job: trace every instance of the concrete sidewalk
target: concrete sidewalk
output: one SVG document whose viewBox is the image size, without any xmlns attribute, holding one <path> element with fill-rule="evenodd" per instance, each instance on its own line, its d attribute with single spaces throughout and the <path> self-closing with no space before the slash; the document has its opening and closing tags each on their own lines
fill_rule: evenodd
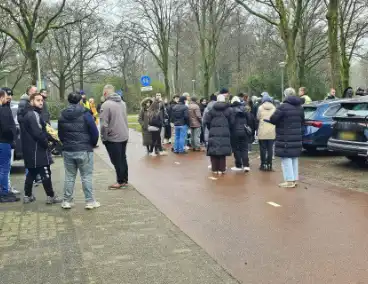
<svg viewBox="0 0 368 284">
<path fill-rule="evenodd" d="M 7 204 L 0 204 L 0 283 L 9 284 L 18 283 L 27 284 L 96 283 L 121 284 L 188 283 L 208 284 L 225 283 L 239 283 L 230 276 L 204 251 L 175 226 L 144 197 L 133 189 L 114 191 L 107 191 L 107 185 L 114 182 L 115 173 L 110 166 L 95 154 L 95 170 L 94 179 L 97 199 L 103 204 L 99 209 L 92 211 L 85 211 L 80 181 L 76 185 L 76 207 L 69 211 L 61 210 L 60 205 L 50 206 L 44 205 L 45 195 L 41 186 L 35 190 L 37 201 L 32 204 L 25 205 L 21 203 Z M 55 190 L 61 193 L 64 173 L 62 159 L 58 158 L 52 167 Z M 12 179 L 17 188 L 22 189 L 24 180 L 23 169 L 12 175 Z"/>
</svg>

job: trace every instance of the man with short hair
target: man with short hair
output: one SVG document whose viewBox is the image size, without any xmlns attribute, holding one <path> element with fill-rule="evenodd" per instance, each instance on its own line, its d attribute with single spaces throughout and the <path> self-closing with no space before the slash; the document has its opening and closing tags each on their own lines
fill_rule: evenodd
<svg viewBox="0 0 368 284">
<path fill-rule="evenodd" d="M 127 113 L 126 104 L 119 95 L 115 93 L 115 88 L 111 85 L 106 85 L 103 90 L 103 94 L 106 99 L 101 108 L 100 120 L 101 124 L 101 138 L 107 150 L 111 161 L 115 168 L 117 178 L 117 182 L 109 187 L 109 189 L 117 189 L 126 188 L 128 185 L 128 167 L 126 155 L 126 148 L 129 137 L 129 133 Z"/>
<path fill-rule="evenodd" d="M 9 182 L 11 165 L 11 155 L 12 151 L 11 149 L 16 136 L 16 128 L 11 109 L 7 106 L 8 102 L 8 96 L 6 91 L 0 89 L 0 203 L 7 202 L 13 202 L 21 200 L 15 196 L 10 190 L 9 186 Z"/>
<path fill-rule="evenodd" d="M 41 89 L 40 92 L 44 100 L 43 108 L 42 111 L 41 115 L 43 120 L 48 124 L 50 125 L 50 120 L 51 116 L 49 110 L 48 111 L 48 106 L 47 102 L 48 94 L 46 89 Z"/>
<path fill-rule="evenodd" d="M 336 91 L 333 87 L 332 89 L 331 87 L 330 92 L 325 99 L 326 100 L 332 100 L 336 99 Z"/>
<path fill-rule="evenodd" d="M 74 187 L 78 169 L 81 176 L 83 190 L 86 202 L 85 209 L 92 209 L 100 207 L 100 203 L 95 200 L 93 194 L 92 182 L 93 168 L 93 149 L 98 143 L 99 133 L 93 117 L 84 107 L 80 105 L 81 95 L 76 93 L 70 93 L 68 97 L 69 106 L 63 110 L 58 121 L 58 134 L 63 146 L 63 154 L 65 170 L 64 195 L 63 202 L 61 206 L 65 209 L 70 209 L 73 204 Z"/>
<path fill-rule="evenodd" d="M 29 170 L 25 180 L 24 190 L 25 194 L 23 202 L 26 203 L 34 202 L 36 200 L 32 192 L 33 183 L 36 179 L 37 175 L 41 176 L 44 189 L 47 196 L 46 204 L 60 203 L 61 201 L 54 192 L 52 184 L 50 166 L 52 162 L 50 153 L 48 149 L 48 143 L 46 125 L 41 116 L 43 104 L 43 98 L 41 94 L 35 93 L 30 96 L 30 106 L 24 110 L 24 114 L 23 121 L 20 125 L 21 129 L 21 136 L 23 155 L 25 167 Z"/>
<path fill-rule="evenodd" d="M 174 123 L 175 129 L 174 153 L 179 154 L 186 154 L 185 147 L 185 142 L 187 135 L 187 131 L 189 123 L 189 121 L 188 106 L 186 105 L 187 97 L 184 95 L 179 98 L 179 103 L 173 106 L 172 111 L 172 122 Z"/>
<path fill-rule="evenodd" d="M 29 107 L 30 103 L 30 96 L 36 93 L 37 91 L 37 87 L 33 85 L 27 87 L 26 92 L 25 94 L 21 96 L 18 106 L 17 117 L 19 125 L 20 124 L 23 122 L 23 118 L 25 110 Z"/>
<path fill-rule="evenodd" d="M 83 106 L 87 109 L 89 110 L 91 109 L 90 106 L 89 101 L 87 99 L 86 92 L 85 94 L 84 90 L 80 90 L 79 94 L 81 95 L 82 99 L 80 103 Z"/>
<path fill-rule="evenodd" d="M 307 91 L 306 87 L 300 87 L 299 90 L 299 96 L 302 100 L 303 104 L 308 104 L 312 103 L 312 99 L 307 95 Z"/>
</svg>

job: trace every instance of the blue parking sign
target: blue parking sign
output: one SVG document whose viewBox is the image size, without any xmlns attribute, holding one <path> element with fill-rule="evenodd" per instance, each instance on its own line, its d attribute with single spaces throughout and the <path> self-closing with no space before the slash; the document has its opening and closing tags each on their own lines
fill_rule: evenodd
<svg viewBox="0 0 368 284">
<path fill-rule="evenodd" d="M 146 87 L 151 85 L 151 78 L 148 76 L 142 76 L 140 80 L 141 83 L 143 87 Z"/>
</svg>

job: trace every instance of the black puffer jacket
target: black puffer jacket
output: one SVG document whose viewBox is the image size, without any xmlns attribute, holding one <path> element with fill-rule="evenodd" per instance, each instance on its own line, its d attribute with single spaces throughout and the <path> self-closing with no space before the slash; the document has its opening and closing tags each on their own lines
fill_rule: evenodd
<svg viewBox="0 0 368 284">
<path fill-rule="evenodd" d="M 74 152 L 83 151 L 92 152 L 93 150 L 94 142 L 91 136 L 89 129 L 88 121 L 86 119 L 86 114 L 90 115 L 86 109 L 82 106 L 78 104 L 70 104 L 67 108 L 63 110 L 60 117 L 58 121 L 58 131 L 59 137 L 63 144 L 63 151 L 70 152 Z"/>
<path fill-rule="evenodd" d="M 276 139 L 275 148 L 276 156 L 281 157 L 292 158 L 299 157 L 302 152 L 302 126 L 304 122 L 304 113 L 302 105 L 301 107 L 302 102 L 300 98 L 295 96 L 288 96 L 285 100 L 270 118 L 270 122 L 276 126 Z"/>
<path fill-rule="evenodd" d="M 206 114 L 204 123 L 209 130 L 209 134 L 207 152 L 207 156 L 230 156 L 232 152 L 231 145 L 231 126 L 234 125 L 234 117 L 232 111 L 228 103 L 222 102 L 216 102 L 211 110 Z"/>
<path fill-rule="evenodd" d="M 41 112 L 42 110 L 34 108 L 30 106 L 26 106 L 24 110 L 24 117 L 23 121 L 20 125 L 21 131 L 21 138 L 23 154 L 24 162 L 26 168 L 36 168 L 50 165 L 52 161 L 48 148 L 48 142 L 45 122 L 41 119 Z"/>
<path fill-rule="evenodd" d="M 239 102 L 234 102 L 231 106 L 234 118 L 233 119 L 233 124 L 231 127 L 231 133 L 233 137 L 246 137 L 247 139 L 247 134 L 245 130 L 245 125 L 248 125 L 248 123 L 246 111 L 244 106 Z"/>
<path fill-rule="evenodd" d="M 13 143 L 16 137 L 16 127 L 12 113 L 12 112 L 9 105 L 3 105 L 1 106 L 0 107 L 0 143 L 14 144 Z"/>
<path fill-rule="evenodd" d="M 171 114 L 171 121 L 175 124 L 173 125 L 177 126 L 189 125 L 189 117 L 188 108 L 184 103 L 180 102 L 172 107 Z"/>
<path fill-rule="evenodd" d="M 162 128 L 164 124 L 164 120 L 162 111 L 159 111 L 159 112 L 153 115 L 149 119 L 149 125 L 152 126 L 159 128 Z"/>
</svg>

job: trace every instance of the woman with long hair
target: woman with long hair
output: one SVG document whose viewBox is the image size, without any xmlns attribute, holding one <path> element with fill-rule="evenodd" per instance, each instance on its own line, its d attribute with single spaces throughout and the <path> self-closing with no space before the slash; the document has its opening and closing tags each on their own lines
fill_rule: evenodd
<svg viewBox="0 0 368 284">
<path fill-rule="evenodd" d="M 152 138 L 152 142 L 149 148 L 149 155 L 151 156 L 162 155 L 166 155 L 167 153 L 162 149 L 161 138 L 161 130 L 164 124 L 164 119 L 163 114 L 161 110 L 161 102 L 158 100 L 154 100 L 148 110 L 148 131 L 151 132 Z M 155 150 L 155 152 L 152 151 Z"/>
</svg>

